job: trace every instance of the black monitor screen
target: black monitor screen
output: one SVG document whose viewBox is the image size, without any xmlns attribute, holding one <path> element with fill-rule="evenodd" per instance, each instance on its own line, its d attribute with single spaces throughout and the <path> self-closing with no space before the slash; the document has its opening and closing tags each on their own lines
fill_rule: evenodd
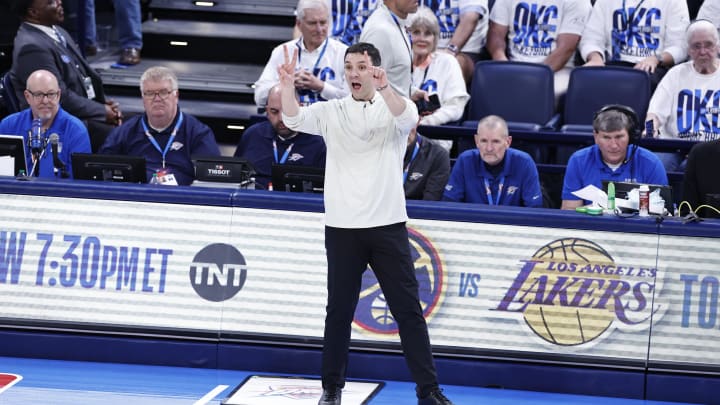
<svg viewBox="0 0 720 405">
<path fill-rule="evenodd" d="M 147 183 L 146 166 L 146 159 L 143 157 L 119 155 L 72 153 L 72 166 L 74 179 L 137 183 Z"/>
<path fill-rule="evenodd" d="M 18 175 L 22 171 L 26 174 L 28 174 L 26 162 L 25 142 L 23 136 L 11 135 L 0 135 L 0 156 L 11 156 L 14 160 L 14 166 L 13 173 L 1 173 L 7 175 Z"/>
<path fill-rule="evenodd" d="M 324 189 L 324 168 L 320 168 L 308 166 L 294 165 L 285 165 L 273 164 L 271 171 L 272 184 L 274 190 L 279 191 L 299 192 L 322 193 Z"/>
</svg>

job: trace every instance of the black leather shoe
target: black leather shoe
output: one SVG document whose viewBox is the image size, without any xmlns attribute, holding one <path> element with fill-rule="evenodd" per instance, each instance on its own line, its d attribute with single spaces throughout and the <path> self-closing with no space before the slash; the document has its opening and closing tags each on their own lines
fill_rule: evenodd
<svg viewBox="0 0 720 405">
<path fill-rule="evenodd" d="M 418 405 L 453 405 L 453 403 L 443 394 L 441 389 L 437 388 L 430 393 L 427 397 L 421 398 L 418 399 Z"/>
<path fill-rule="evenodd" d="M 342 393 L 341 389 L 333 389 L 335 390 L 328 389 L 324 389 L 323 394 L 318 403 L 318 405 L 341 405 L 341 393 Z"/>
<path fill-rule="evenodd" d="M 123 49 L 122 54 L 118 62 L 119 63 L 125 65 L 135 65 L 139 63 L 141 59 L 140 56 L 140 50 L 136 48 L 126 48 L 128 49 Z"/>
</svg>

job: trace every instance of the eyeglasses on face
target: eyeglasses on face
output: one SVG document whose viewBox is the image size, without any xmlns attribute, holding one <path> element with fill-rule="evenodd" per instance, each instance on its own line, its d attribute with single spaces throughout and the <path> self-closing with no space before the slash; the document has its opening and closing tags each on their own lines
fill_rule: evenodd
<svg viewBox="0 0 720 405">
<path fill-rule="evenodd" d="M 167 99 L 169 96 L 175 92 L 175 90 L 161 89 L 163 90 L 153 91 L 143 91 L 142 94 L 143 97 L 151 100 L 158 96 L 163 100 Z"/>
<path fill-rule="evenodd" d="M 57 100 L 60 94 L 61 93 L 57 91 L 45 92 L 34 92 L 28 89 L 26 89 L 31 95 L 35 101 L 42 101 L 46 96 L 49 101 L 53 101 Z"/>
</svg>

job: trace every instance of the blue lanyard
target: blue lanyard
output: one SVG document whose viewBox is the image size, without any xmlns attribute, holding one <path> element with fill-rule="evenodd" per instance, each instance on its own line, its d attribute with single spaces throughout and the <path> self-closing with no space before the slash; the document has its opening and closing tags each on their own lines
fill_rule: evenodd
<svg viewBox="0 0 720 405">
<path fill-rule="evenodd" d="M 155 148 L 162 154 L 162 167 L 165 168 L 166 166 L 166 155 L 169 150 L 178 131 L 183 121 L 183 116 L 182 112 L 180 112 L 178 120 L 164 149 L 160 148 L 159 144 L 157 142 L 150 132 L 145 122 L 145 118 L 141 119 L 141 122 L 146 135 Z"/>
<path fill-rule="evenodd" d="M 403 42 L 407 49 L 409 54 L 410 60 L 411 74 L 414 68 L 413 63 L 413 54 L 411 49 L 411 45 L 409 43 L 410 39 L 405 30 L 401 26 L 398 19 L 393 12 L 388 9 L 388 13 L 389 12 L 396 25 L 400 31 L 403 38 Z M 383 4 L 384 8 L 386 6 Z"/>
<path fill-rule="evenodd" d="M 487 178 L 483 178 L 487 196 L 489 206 L 490 205 L 499 205 L 503 189 L 505 177 L 504 175 L 500 178 L 497 195 L 495 200 L 493 203 L 492 197 L 492 193 L 489 182 L 488 182 Z"/>
<path fill-rule="evenodd" d="M 324 42 L 324 44 L 322 48 L 314 65 L 311 73 L 314 75 L 325 52 L 328 44 L 329 38 Z M 296 45 L 298 49 L 298 65 L 300 64 L 302 52 L 302 48 L 300 44 L 302 40 L 302 38 L 300 38 L 296 43 Z"/>
<path fill-rule="evenodd" d="M 286 161 L 294 145 L 294 143 L 292 143 L 288 146 L 283 154 L 282 158 L 279 161 L 278 156 L 278 152 L 277 145 L 275 140 L 273 140 L 273 150 L 275 163 L 280 164 L 284 164 Z"/>
<path fill-rule="evenodd" d="M 408 174 L 410 166 L 416 157 L 418 153 L 420 148 L 421 140 L 420 136 L 418 135 L 416 139 L 415 146 L 413 152 L 409 161 L 404 170 L 403 175 L 403 185 L 407 180 Z"/>
</svg>

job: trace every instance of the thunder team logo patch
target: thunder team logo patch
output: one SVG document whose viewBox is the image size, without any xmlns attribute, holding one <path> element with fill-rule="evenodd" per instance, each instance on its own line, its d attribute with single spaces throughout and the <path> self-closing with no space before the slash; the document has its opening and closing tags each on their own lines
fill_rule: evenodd
<svg viewBox="0 0 720 405">
<path fill-rule="evenodd" d="M 408 228 L 411 258 L 413 262 L 418 283 L 419 297 L 424 317 L 428 320 L 438 311 L 447 283 L 446 276 L 442 262 L 437 251 L 431 242 L 416 230 Z M 398 334 L 398 326 L 391 314 L 377 280 L 372 270 L 368 269 L 363 275 L 360 297 L 355 313 L 354 324 L 365 331 L 381 334 Z"/>
<path fill-rule="evenodd" d="M 553 241 L 539 248 L 530 259 L 522 260 L 523 265 L 496 310 L 521 313 L 526 324 L 538 336 L 551 344 L 567 346 L 581 345 L 595 340 L 615 328 L 639 330 L 649 327 L 651 318 L 655 323 L 661 317 L 660 310 L 666 307 L 652 302 L 656 289 L 657 269 L 617 262 L 603 247 L 589 240 L 577 238 L 565 238 Z"/>
</svg>

